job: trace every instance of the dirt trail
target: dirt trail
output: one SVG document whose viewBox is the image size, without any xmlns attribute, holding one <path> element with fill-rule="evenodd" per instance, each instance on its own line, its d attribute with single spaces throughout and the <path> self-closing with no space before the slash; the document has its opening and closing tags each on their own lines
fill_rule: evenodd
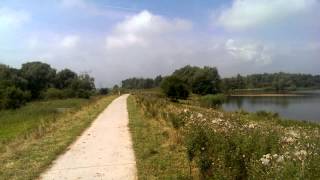
<svg viewBox="0 0 320 180">
<path fill-rule="evenodd" d="M 136 165 L 131 138 L 128 126 L 127 97 L 130 95 L 124 95 L 114 100 L 108 107 L 107 107 L 84 133 L 72 144 L 67 152 L 59 157 L 47 171 L 42 175 L 40 179 L 49 180 L 62 180 L 66 179 L 70 180 L 79 179 L 115 179 L 119 180 L 124 179 L 136 179 Z"/>
</svg>

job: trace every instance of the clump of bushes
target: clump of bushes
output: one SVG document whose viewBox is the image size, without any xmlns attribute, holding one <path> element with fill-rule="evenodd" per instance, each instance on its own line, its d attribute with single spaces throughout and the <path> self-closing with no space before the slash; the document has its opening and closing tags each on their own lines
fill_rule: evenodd
<svg viewBox="0 0 320 180">
<path fill-rule="evenodd" d="M 224 102 L 226 101 L 226 99 L 225 95 L 221 94 L 217 94 L 215 95 L 209 95 L 201 96 L 199 99 L 200 106 L 205 107 L 215 108 L 219 106 Z"/>
<path fill-rule="evenodd" d="M 8 87 L 0 92 L 0 109 L 15 109 L 20 107 L 26 103 L 31 97 L 31 95 L 29 91 L 23 91 L 20 89 L 13 86 L 12 87 Z"/>
<path fill-rule="evenodd" d="M 0 109 L 7 109 L 18 108 L 30 100 L 49 99 L 78 98 L 89 98 L 95 90 L 94 79 L 87 74 L 83 74 L 79 75 L 69 69 L 65 69 L 58 72 L 48 64 L 40 62 L 30 62 L 22 65 L 21 69 L 17 69 L 4 65 L 0 64 Z"/>
<path fill-rule="evenodd" d="M 186 84 L 181 80 L 174 76 L 171 76 L 164 79 L 161 84 L 161 88 L 165 95 L 171 99 L 172 101 L 176 101 L 180 99 L 187 99 L 189 96 L 189 90 Z"/>
</svg>

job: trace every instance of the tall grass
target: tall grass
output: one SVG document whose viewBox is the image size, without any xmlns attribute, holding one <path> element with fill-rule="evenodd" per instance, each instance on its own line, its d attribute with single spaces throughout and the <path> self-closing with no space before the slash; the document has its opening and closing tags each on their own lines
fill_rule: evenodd
<svg viewBox="0 0 320 180">
<path fill-rule="evenodd" d="M 275 114 L 264 112 L 260 112 L 253 114 L 244 112 L 228 113 L 213 109 L 203 108 L 196 105 L 188 105 L 166 101 L 164 98 L 150 94 L 142 94 L 135 97 L 145 113 L 144 117 L 148 117 L 148 122 L 160 122 L 158 129 L 165 127 L 169 129 L 169 137 L 179 137 L 179 141 L 175 142 L 175 147 L 183 149 L 183 154 L 176 154 L 172 155 L 171 164 L 177 164 L 176 159 L 186 158 L 182 161 L 189 161 L 188 165 L 176 167 L 176 171 L 189 172 L 187 177 L 194 179 L 320 179 L 320 125 L 318 124 L 283 120 Z M 139 161 L 145 161 L 143 158 Z"/>
<path fill-rule="evenodd" d="M 212 108 L 216 108 L 220 106 L 226 99 L 225 95 L 221 94 L 216 94 L 214 95 L 206 95 L 199 98 L 200 106 L 205 107 Z"/>
<path fill-rule="evenodd" d="M 162 115 L 158 114 L 158 110 L 152 108 L 152 101 L 150 98 L 150 103 L 145 104 L 138 98 L 131 96 L 128 99 L 128 108 L 130 121 L 129 125 L 133 140 L 133 144 L 136 158 L 139 179 L 189 179 L 188 166 L 188 162 L 186 158 L 185 148 L 182 146 L 182 142 L 175 129 L 163 119 Z"/>
<path fill-rule="evenodd" d="M 2 136 L 2 142 L 0 150 L 0 179 L 22 179 L 20 180 L 36 179 L 50 164 L 59 154 L 63 153 L 66 149 L 83 131 L 97 116 L 116 96 L 108 96 L 93 99 L 89 101 L 76 99 L 70 100 L 61 100 L 45 102 L 39 102 L 33 103 L 15 111 L 8 111 L 2 112 L 1 121 L 5 123 L 0 129 Z M 10 127 L 13 132 L 5 130 Z M 65 109 L 63 108 L 71 108 L 72 109 Z"/>
<path fill-rule="evenodd" d="M 69 113 L 73 112 L 77 110 L 82 106 L 89 103 L 89 100 L 81 99 L 66 99 L 64 100 L 57 100 L 45 101 L 29 103 L 28 105 L 16 110 L 4 110 L 0 111 L 0 144 L 4 144 L 22 136 L 24 137 L 36 130 L 41 123 L 45 124 L 54 121 L 62 115 L 64 114 L 63 111 L 68 111 Z"/>
</svg>

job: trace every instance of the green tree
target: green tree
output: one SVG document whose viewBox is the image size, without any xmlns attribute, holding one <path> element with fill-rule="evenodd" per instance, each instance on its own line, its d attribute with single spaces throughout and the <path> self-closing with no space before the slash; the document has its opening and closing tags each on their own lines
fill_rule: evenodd
<svg viewBox="0 0 320 180">
<path fill-rule="evenodd" d="M 215 94 L 221 91 L 221 81 L 217 68 L 213 67 L 210 67 L 206 66 L 202 68 L 188 65 L 184 67 L 177 70 L 172 75 L 178 78 L 187 84 L 191 89 L 193 93 L 198 94 L 204 95 L 207 94 Z"/>
<path fill-rule="evenodd" d="M 187 85 L 183 81 L 178 78 L 174 76 L 171 76 L 164 79 L 161 84 L 161 88 L 165 94 L 166 96 L 175 101 L 179 99 L 187 99 L 189 95 L 189 91 Z"/>
<path fill-rule="evenodd" d="M 64 69 L 57 73 L 55 80 L 55 87 L 59 89 L 71 88 L 70 87 L 71 85 L 74 80 L 78 78 L 76 73 L 68 69 Z"/>
<path fill-rule="evenodd" d="M 56 74 L 56 70 L 52 68 L 51 67 L 51 66 L 45 63 L 39 62 L 30 62 L 22 65 L 22 67 L 20 71 L 23 78 L 25 78 L 28 82 L 28 88 L 31 92 L 32 98 L 34 99 L 39 98 L 40 92 L 52 86 L 53 86 L 54 80 Z"/>
</svg>

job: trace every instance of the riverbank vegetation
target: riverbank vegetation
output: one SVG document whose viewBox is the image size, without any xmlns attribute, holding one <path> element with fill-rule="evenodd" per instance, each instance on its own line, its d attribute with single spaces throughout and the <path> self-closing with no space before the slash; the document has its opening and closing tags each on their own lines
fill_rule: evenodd
<svg viewBox="0 0 320 180">
<path fill-rule="evenodd" d="M 69 99 L 61 100 L 39 101 L 29 103 L 25 106 L 18 109 L 10 110 L 0 110 L 0 179 L 19 179 L 23 180 L 30 179 L 36 179 L 40 173 L 44 171 L 57 156 L 64 152 L 69 145 L 83 132 L 98 115 L 116 96 L 98 96 L 88 99 Z"/>
<path fill-rule="evenodd" d="M 170 75 L 162 77 L 161 74 L 154 79 L 150 78 L 130 78 L 122 81 L 122 88 L 127 89 L 147 89 L 160 87 L 162 81 L 169 77 L 174 77 L 182 81 L 191 93 L 202 95 L 221 93 L 229 95 L 232 94 L 245 94 L 278 93 L 286 94 L 290 91 L 313 89 L 320 89 L 320 75 L 303 74 L 283 73 L 284 72 L 274 73 L 255 74 L 244 76 L 238 75 L 234 77 L 226 78 L 221 78 L 216 67 L 200 67 L 188 65 L 176 70 Z"/>
<path fill-rule="evenodd" d="M 320 125 L 306 122 L 283 120 L 276 114 L 266 112 L 248 113 L 242 111 L 233 113 L 227 112 L 214 108 L 200 107 L 196 98 L 192 98 L 187 101 L 172 102 L 160 93 L 136 93 L 129 103 L 130 128 L 133 135 L 133 141 L 136 153 L 138 171 L 140 179 L 165 178 L 198 179 L 320 179 L 320 173 Z M 177 173 L 168 173 L 173 171 Z"/>
</svg>

